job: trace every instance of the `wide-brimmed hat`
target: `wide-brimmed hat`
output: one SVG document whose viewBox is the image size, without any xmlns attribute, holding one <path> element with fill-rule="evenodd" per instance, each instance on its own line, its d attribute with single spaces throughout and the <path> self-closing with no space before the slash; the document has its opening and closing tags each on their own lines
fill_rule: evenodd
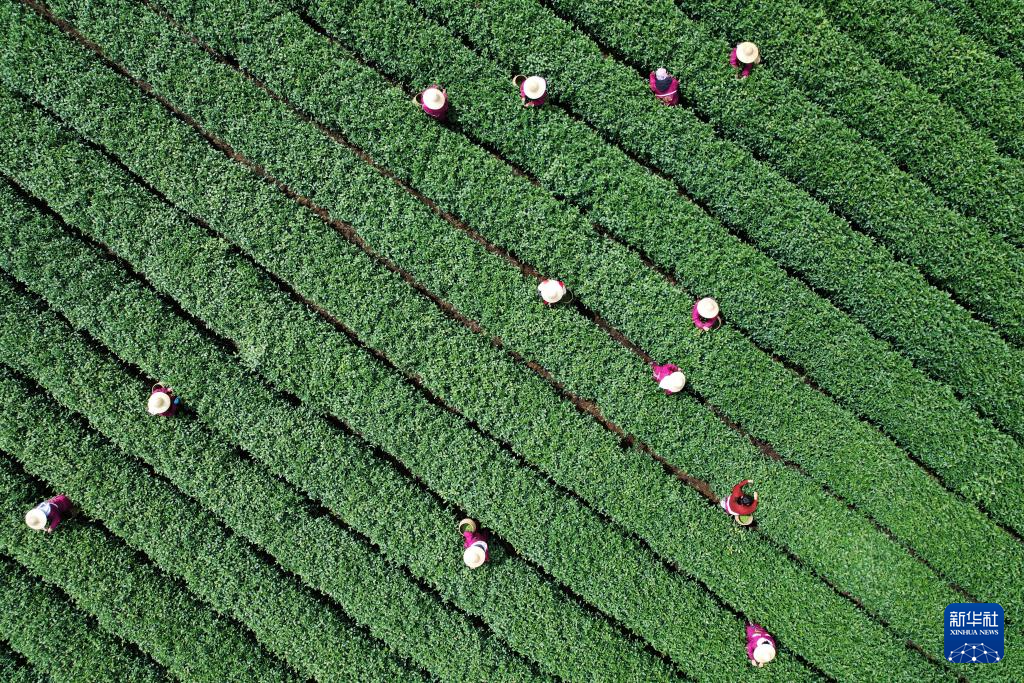
<svg viewBox="0 0 1024 683">
<path fill-rule="evenodd" d="M 736 47 L 737 60 L 744 64 L 755 64 L 759 59 L 759 48 L 755 43 L 747 41 L 739 43 Z"/>
<path fill-rule="evenodd" d="M 156 391 L 150 394 L 147 404 L 147 409 L 150 414 L 157 415 L 164 413 L 171 407 L 171 398 L 166 392 L 160 391 Z"/>
<path fill-rule="evenodd" d="M 548 303 L 556 303 L 562 299 L 566 291 L 565 287 L 560 281 L 552 279 L 545 279 L 538 286 L 538 291 L 542 299 Z"/>
<path fill-rule="evenodd" d="M 673 393 L 680 391 L 684 388 L 686 382 L 686 378 L 683 372 L 677 370 L 664 377 L 659 383 L 659 387 L 666 391 Z"/>
<path fill-rule="evenodd" d="M 44 530 L 48 522 L 46 514 L 38 506 L 29 510 L 25 515 L 25 522 L 32 530 Z"/>
<path fill-rule="evenodd" d="M 463 556 L 464 562 L 469 568 L 474 569 L 483 565 L 486 560 L 487 552 L 487 543 L 483 541 L 478 541 L 473 543 L 470 547 L 466 548 Z"/>
<path fill-rule="evenodd" d="M 445 94 L 439 88 L 431 86 L 422 92 L 422 101 L 425 106 L 430 109 L 440 109 L 444 106 L 446 98 Z"/>
<path fill-rule="evenodd" d="M 766 641 L 758 644 L 751 655 L 755 662 L 762 665 L 770 662 L 776 657 L 776 649 L 770 642 Z"/>
<path fill-rule="evenodd" d="M 459 521 L 458 527 L 460 532 L 463 533 L 467 532 L 472 533 L 477 531 L 477 524 L 473 519 L 469 518 L 465 518 Z"/>
<path fill-rule="evenodd" d="M 546 91 L 546 81 L 543 77 L 537 76 L 530 76 L 523 82 L 522 89 L 526 97 L 533 100 L 538 99 L 544 95 Z"/>
<path fill-rule="evenodd" d="M 707 320 L 715 319 L 719 313 L 719 306 L 716 300 L 709 297 L 701 298 L 697 303 L 697 309 L 698 315 Z"/>
</svg>

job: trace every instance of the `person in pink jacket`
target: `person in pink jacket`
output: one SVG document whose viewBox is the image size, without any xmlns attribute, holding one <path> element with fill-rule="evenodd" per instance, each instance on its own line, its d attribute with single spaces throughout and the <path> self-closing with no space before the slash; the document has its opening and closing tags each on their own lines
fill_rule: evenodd
<svg viewBox="0 0 1024 683">
<path fill-rule="evenodd" d="M 748 658 L 752 665 L 760 668 L 774 659 L 776 655 L 776 644 L 774 638 L 764 628 L 757 624 L 752 624 L 746 625 L 747 652 Z"/>
<path fill-rule="evenodd" d="M 52 532 L 59 526 L 61 522 L 69 518 L 73 512 L 73 505 L 70 499 L 65 495 L 61 494 L 46 500 L 28 511 L 25 516 L 26 523 L 32 530 Z"/>
<path fill-rule="evenodd" d="M 678 87 L 679 83 L 678 79 L 669 74 L 665 68 L 660 68 L 649 74 L 649 85 L 651 90 L 660 101 L 669 106 L 673 106 L 677 104 L 679 99 Z"/>
<path fill-rule="evenodd" d="M 729 63 L 734 69 L 738 69 L 737 78 L 743 79 L 748 77 L 755 66 L 761 62 L 761 58 L 758 46 L 751 42 L 741 42 L 732 51 L 729 57 Z"/>
<path fill-rule="evenodd" d="M 151 415 L 169 417 L 173 417 L 176 413 L 180 405 L 180 399 L 175 396 L 173 390 L 163 385 L 161 382 L 152 387 L 150 396 L 147 402 L 147 410 Z"/>
<path fill-rule="evenodd" d="M 713 298 L 705 297 L 698 300 L 694 305 L 691 312 L 692 321 L 697 328 L 703 331 L 712 330 L 721 324 L 720 311 L 718 303 Z"/>
<path fill-rule="evenodd" d="M 467 518 L 460 521 L 459 529 L 464 538 L 464 549 L 463 560 L 467 567 L 475 569 L 481 566 L 489 560 L 488 542 L 489 534 L 485 531 L 478 530 L 477 524 L 474 520 Z"/>
<path fill-rule="evenodd" d="M 413 97 L 414 100 L 428 116 L 438 120 L 443 121 L 447 119 L 449 108 L 449 101 L 446 89 L 443 89 L 435 83 Z"/>
<path fill-rule="evenodd" d="M 669 363 L 670 364 L 658 365 L 652 362 L 651 366 L 654 379 L 667 395 L 677 393 L 683 389 L 686 382 L 686 378 L 676 365 Z"/>
</svg>

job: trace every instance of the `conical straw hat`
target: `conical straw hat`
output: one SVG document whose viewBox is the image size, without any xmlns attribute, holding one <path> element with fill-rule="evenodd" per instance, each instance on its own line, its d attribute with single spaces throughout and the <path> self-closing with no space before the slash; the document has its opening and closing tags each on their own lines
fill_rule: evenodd
<svg viewBox="0 0 1024 683">
<path fill-rule="evenodd" d="M 664 390 L 674 393 L 682 390 L 686 382 L 686 376 L 680 371 L 675 371 L 666 376 L 659 382 L 659 386 Z"/>
<path fill-rule="evenodd" d="M 764 642 L 756 646 L 753 653 L 753 659 L 760 664 L 765 664 L 772 661 L 776 655 L 775 647 L 768 642 Z"/>
<path fill-rule="evenodd" d="M 33 530 L 44 530 L 48 521 L 44 512 L 37 507 L 34 507 L 25 514 L 25 523 Z"/>
<path fill-rule="evenodd" d="M 718 316 L 719 312 L 719 306 L 715 299 L 708 297 L 700 299 L 697 303 L 697 311 L 699 315 L 705 319 L 709 320 Z"/>
<path fill-rule="evenodd" d="M 545 79 L 539 76 L 530 76 L 525 81 L 523 85 L 523 91 L 527 98 L 532 99 L 538 99 L 543 96 L 546 91 L 546 83 Z"/>
<path fill-rule="evenodd" d="M 435 87 L 430 87 L 423 92 L 422 96 L 422 100 L 425 106 L 434 110 L 442 108 L 445 102 L 445 96 L 442 91 Z"/>
<path fill-rule="evenodd" d="M 150 414 L 155 415 L 161 414 L 167 411 L 171 405 L 171 399 L 167 393 L 161 391 L 152 393 L 147 402 L 147 409 Z"/>
<path fill-rule="evenodd" d="M 751 64 L 756 63 L 759 57 L 759 50 L 757 45 L 752 42 L 742 42 L 736 46 L 737 59 L 744 64 Z"/>
<path fill-rule="evenodd" d="M 556 303 L 562 299 L 565 293 L 565 288 L 558 280 L 548 279 L 541 282 L 538 287 L 541 298 L 548 303 Z"/>
<path fill-rule="evenodd" d="M 484 564 L 486 557 L 487 546 L 485 542 L 479 541 L 474 543 L 468 548 L 465 549 L 463 557 L 465 565 L 474 570 Z"/>
</svg>

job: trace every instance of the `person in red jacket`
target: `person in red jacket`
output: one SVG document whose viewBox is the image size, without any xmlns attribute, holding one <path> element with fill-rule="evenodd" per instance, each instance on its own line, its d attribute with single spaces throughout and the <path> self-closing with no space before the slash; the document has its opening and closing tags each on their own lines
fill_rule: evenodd
<svg viewBox="0 0 1024 683">
<path fill-rule="evenodd" d="M 720 505 L 728 514 L 732 515 L 738 524 L 746 526 L 752 523 L 754 513 L 758 505 L 758 495 L 756 491 L 751 496 L 744 493 L 743 489 L 746 485 L 754 483 L 750 480 L 744 480 L 732 488 L 729 496 L 722 499 Z"/>
</svg>

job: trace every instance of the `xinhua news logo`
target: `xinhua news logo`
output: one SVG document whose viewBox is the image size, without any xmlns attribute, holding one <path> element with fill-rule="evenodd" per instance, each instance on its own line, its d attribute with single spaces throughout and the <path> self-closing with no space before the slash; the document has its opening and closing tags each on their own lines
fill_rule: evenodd
<svg viewBox="0 0 1024 683">
<path fill-rule="evenodd" d="M 1002 607 L 995 603 L 954 603 L 947 606 L 945 613 L 944 657 L 951 663 L 986 664 L 998 663 L 1004 656 L 1004 612 Z"/>
</svg>

